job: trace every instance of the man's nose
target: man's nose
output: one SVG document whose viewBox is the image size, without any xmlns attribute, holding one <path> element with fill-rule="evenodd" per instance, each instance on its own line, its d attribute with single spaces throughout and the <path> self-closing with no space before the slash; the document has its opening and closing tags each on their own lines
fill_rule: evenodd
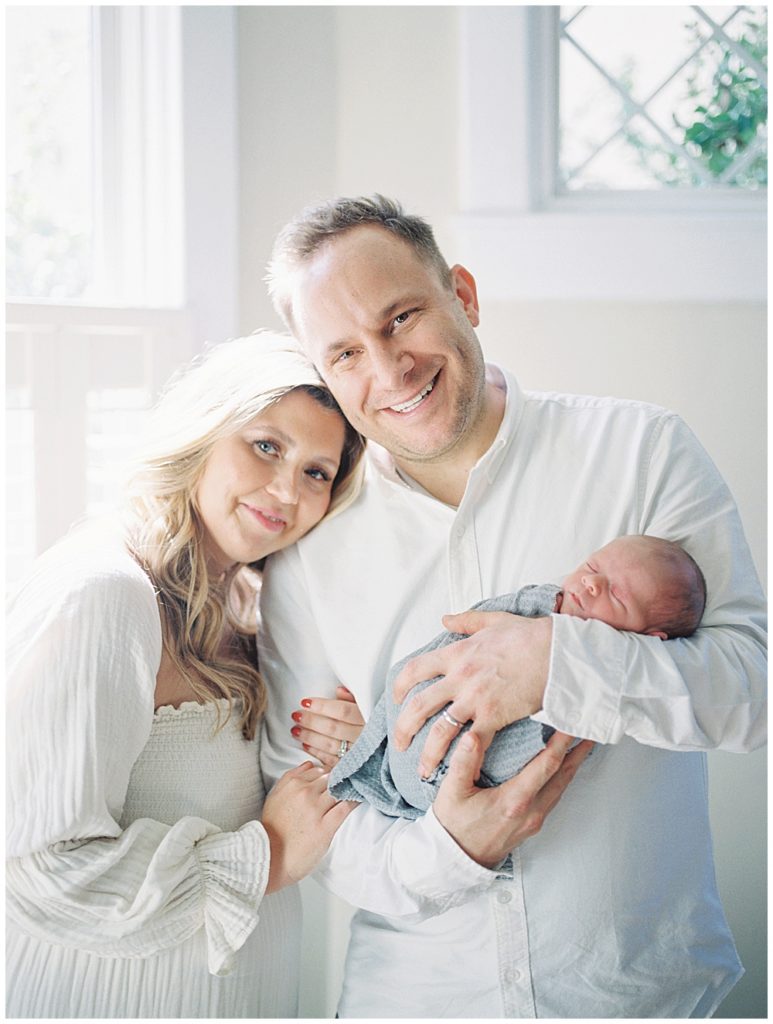
<svg viewBox="0 0 773 1024">
<path fill-rule="evenodd" d="M 413 358 L 408 352 L 394 348 L 392 343 L 382 345 L 375 346 L 371 353 L 371 362 L 378 385 L 385 390 L 395 390 L 402 387 L 406 377 L 416 364 Z"/>
</svg>

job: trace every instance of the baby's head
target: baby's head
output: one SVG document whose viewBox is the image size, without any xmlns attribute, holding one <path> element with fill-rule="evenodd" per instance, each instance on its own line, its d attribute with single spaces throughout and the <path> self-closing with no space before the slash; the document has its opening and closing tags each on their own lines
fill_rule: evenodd
<svg viewBox="0 0 773 1024">
<path fill-rule="evenodd" d="M 666 639 L 690 636 L 699 625 L 706 604 L 706 586 L 702 572 L 693 559 L 678 544 L 655 537 L 634 535 L 617 538 L 594 554 L 564 580 L 557 611 L 585 619 L 598 619 L 618 629 L 651 635 Z"/>
</svg>

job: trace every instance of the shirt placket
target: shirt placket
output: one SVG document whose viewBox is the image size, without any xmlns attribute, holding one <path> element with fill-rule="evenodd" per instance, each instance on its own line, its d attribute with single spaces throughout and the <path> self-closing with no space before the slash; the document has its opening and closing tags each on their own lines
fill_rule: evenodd
<svg viewBox="0 0 773 1024">
<path fill-rule="evenodd" d="M 532 1018 L 536 1017 L 529 961 L 528 937 L 520 855 L 517 849 L 512 855 L 513 865 L 513 879 L 498 881 L 489 894 L 489 902 L 496 936 L 498 976 L 504 1016 L 509 1017 Z M 464 610 L 483 598 L 479 559 L 475 534 L 473 510 L 474 504 L 490 481 L 493 467 L 487 467 L 488 473 L 479 465 L 476 473 L 472 476 L 463 502 L 460 506 L 451 528 L 449 540 L 449 580 L 450 594 L 454 610 Z"/>
<path fill-rule="evenodd" d="M 496 933 L 498 968 L 498 973 L 504 1016 L 516 1018 L 535 1018 L 536 1014 L 530 968 L 526 914 L 522 880 L 522 872 L 519 850 L 512 853 L 513 867 L 513 880 L 499 881 L 489 895 Z"/>
</svg>

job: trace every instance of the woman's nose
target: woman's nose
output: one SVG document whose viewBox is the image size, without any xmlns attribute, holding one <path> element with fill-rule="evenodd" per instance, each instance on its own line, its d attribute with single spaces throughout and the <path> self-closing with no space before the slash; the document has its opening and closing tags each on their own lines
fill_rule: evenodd
<svg viewBox="0 0 773 1024">
<path fill-rule="evenodd" d="M 274 497 L 285 504 L 292 505 L 297 504 L 299 492 L 299 488 L 296 475 L 289 467 L 282 467 L 277 470 L 272 479 L 266 486 L 266 490 Z"/>
</svg>

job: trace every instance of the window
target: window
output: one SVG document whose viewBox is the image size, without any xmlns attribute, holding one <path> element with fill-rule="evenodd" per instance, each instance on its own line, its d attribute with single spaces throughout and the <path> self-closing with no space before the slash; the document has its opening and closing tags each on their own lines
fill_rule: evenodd
<svg viewBox="0 0 773 1024">
<path fill-rule="evenodd" d="M 561 7 L 560 14 L 558 190 L 567 191 L 582 189 L 722 188 L 761 189 L 767 182 L 766 135 L 767 117 L 767 9 L 750 7 L 707 8 L 675 6 L 648 7 Z"/>
<path fill-rule="evenodd" d="M 93 274 L 94 211 L 92 87 L 94 72 L 91 8 L 39 8 L 10 6 L 6 11 L 6 27 L 10 44 L 7 49 L 8 108 L 6 290 L 9 295 L 60 300 L 82 298 L 89 290 Z"/>
<path fill-rule="evenodd" d="M 766 259 L 765 117 L 760 90 L 766 90 L 765 19 L 758 8 L 693 8 L 690 16 L 697 27 L 683 32 L 680 55 L 647 51 L 638 29 L 634 51 L 608 42 L 613 22 L 635 10 L 643 20 L 670 17 L 671 8 L 516 6 L 460 7 L 460 214 L 453 226 L 459 251 L 475 270 L 488 300 L 765 301 Z M 699 139 L 682 137 L 673 116 L 690 130 L 704 94 L 698 86 L 712 87 L 716 73 L 745 78 L 758 106 L 755 130 L 743 147 L 727 145 L 724 156 L 733 158 L 717 174 L 693 173 Z M 697 91 L 687 108 L 678 100 L 693 77 Z M 753 46 L 746 26 L 750 18 L 759 24 Z M 709 96 L 707 115 L 719 119 L 723 111 L 716 112 Z M 567 103 L 585 113 L 567 119 Z M 658 116 L 669 142 L 650 123 Z M 564 76 L 575 74 L 575 82 L 561 85 L 562 59 Z M 739 187 L 743 175 L 754 178 L 750 187 Z M 676 175 L 670 187 L 656 176 Z"/>
<path fill-rule="evenodd" d="M 107 509 L 119 492 L 127 446 L 136 437 L 149 406 L 174 369 L 193 355 L 201 327 L 185 307 L 182 282 L 185 263 L 183 220 L 182 16 L 180 7 L 10 7 L 7 11 L 7 286 L 6 375 L 6 576 L 11 587 L 37 553 L 50 545 L 83 515 Z M 191 13 L 188 34 L 198 48 L 207 38 L 212 56 L 221 63 L 230 52 L 229 19 L 221 29 L 223 43 L 212 30 L 213 14 Z M 202 288 L 196 294 L 214 307 L 228 310 L 228 302 Z M 211 337 L 226 337 L 235 333 L 231 325 L 213 329 Z M 205 159 L 197 159 L 213 183 L 220 180 Z"/>
<path fill-rule="evenodd" d="M 6 290 L 14 298 L 137 306 L 180 306 L 183 297 L 182 148 L 180 9 L 173 7 L 25 7 L 7 8 L 8 144 Z"/>
<path fill-rule="evenodd" d="M 125 458 L 158 391 L 175 368 L 192 357 L 190 316 L 179 310 L 128 310 L 70 305 L 13 304 L 8 308 L 6 331 L 6 568 L 7 584 L 12 587 L 37 553 L 49 546 L 85 514 L 105 512 L 119 495 L 126 468 Z"/>
</svg>

